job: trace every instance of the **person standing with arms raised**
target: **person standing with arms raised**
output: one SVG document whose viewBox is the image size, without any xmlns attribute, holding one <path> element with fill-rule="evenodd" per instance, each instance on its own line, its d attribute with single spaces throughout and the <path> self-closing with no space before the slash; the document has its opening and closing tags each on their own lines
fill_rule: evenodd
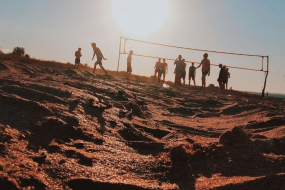
<svg viewBox="0 0 285 190">
<path fill-rule="evenodd" d="M 91 43 L 92 49 L 93 47 L 93 52 L 94 52 L 92 60 L 93 60 L 96 54 L 97 60 L 94 64 L 94 65 L 93 73 L 95 74 L 96 67 L 99 63 L 100 68 L 105 72 L 106 75 L 107 73 L 107 72 L 103 66 L 102 65 L 102 57 L 105 60 L 107 60 L 103 55 L 101 51 L 97 46 L 96 48 L 96 43 Z"/>
<path fill-rule="evenodd" d="M 203 87 L 205 91 L 206 85 L 206 77 L 207 75 L 210 76 L 210 60 L 208 59 L 208 55 L 206 52 L 203 56 L 204 58 L 201 62 L 199 66 L 196 68 L 199 68 L 202 64 L 202 89 Z"/>
</svg>

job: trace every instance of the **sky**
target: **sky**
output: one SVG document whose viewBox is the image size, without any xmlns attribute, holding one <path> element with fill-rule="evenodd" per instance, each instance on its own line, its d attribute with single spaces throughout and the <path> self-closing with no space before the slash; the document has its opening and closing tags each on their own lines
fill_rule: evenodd
<svg viewBox="0 0 285 190">
<path fill-rule="evenodd" d="M 269 56 L 269 71 L 266 92 L 273 93 L 285 93 L 285 69 L 284 65 L 285 55 L 285 0 L 270 1 L 266 0 L 217 0 L 213 1 L 207 0 L 85 0 L 24 0 L 0 0 L 0 47 L 5 52 L 11 52 L 14 47 L 18 46 L 23 47 L 30 56 L 40 59 L 74 63 L 74 53 L 78 47 L 82 47 L 82 54 L 81 63 L 86 63 L 93 67 L 91 42 L 95 42 L 107 59 L 102 65 L 109 70 L 117 70 L 120 36 L 164 44 L 201 49 Z M 184 50 L 140 43 L 127 40 L 126 45 L 126 52 L 132 49 L 135 54 L 149 55 L 166 58 L 175 59 L 180 54 L 188 61 L 200 62 L 205 52 Z M 261 92 L 264 82 L 264 72 L 234 69 L 230 68 L 231 77 L 229 81 L 229 86 L 236 90 Z M 261 69 L 262 58 L 258 57 L 237 56 L 222 54 L 208 53 L 212 64 L 217 64 L 221 63 L 225 65 L 257 69 Z M 133 74 L 153 76 L 156 59 L 137 57 L 133 56 L 132 66 Z M 210 76 L 206 78 L 206 83 L 218 85 L 217 80 L 219 71 L 218 67 L 212 66 Z M 174 81 L 174 68 L 173 61 L 167 61 L 170 68 L 165 80 Z M 121 55 L 119 70 L 126 70 L 126 63 L 127 55 Z M 201 70 L 197 69 L 196 84 L 201 86 Z M 264 59 L 264 67 L 266 67 L 266 59 Z"/>
</svg>

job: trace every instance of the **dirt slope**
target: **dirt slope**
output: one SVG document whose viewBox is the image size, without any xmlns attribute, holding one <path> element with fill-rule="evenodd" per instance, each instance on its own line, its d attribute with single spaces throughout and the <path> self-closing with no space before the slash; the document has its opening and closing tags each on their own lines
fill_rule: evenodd
<svg viewBox="0 0 285 190">
<path fill-rule="evenodd" d="M 0 60 L 0 187 L 4 189 L 109 189 L 269 189 L 285 189 L 285 132 L 284 99 L 265 98 L 234 91 L 222 94 L 215 88 L 209 89 L 204 93 L 198 88 L 177 87 L 172 86 L 165 88 L 157 84 L 140 81 L 139 77 L 130 81 L 114 76 L 93 75 L 89 72 L 76 71 L 71 69 L 63 70 L 37 66 L 31 64 L 14 62 L 10 60 Z"/>
</svg>

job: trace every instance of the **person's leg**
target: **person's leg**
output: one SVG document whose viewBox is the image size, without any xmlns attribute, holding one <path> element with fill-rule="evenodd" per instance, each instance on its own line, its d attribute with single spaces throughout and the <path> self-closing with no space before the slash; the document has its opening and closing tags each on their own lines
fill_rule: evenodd
<svg viewBox="0 0 285 190">
<path fill-rule="evenodd" d="M 206 88 L 206 74 L 204 77 L 204 91 Z"/>
<path fill-rule="evenodd" d="M 228 90 L 228 80 L 226 83 L 226 90 Z"/>
<path fill-rule="evenodd" d="M 93 74 L 95 74 L 96 66 L 97 66 L 97 62 L 95 62 L 94 65 Z"/>
<path fill-rule="evenodd" d="M 163 77 L 163 84 L 165 81 L 165 76 L 166 74 L 164 70 Z"/>
<path fill-rule="evenodd" d="M 202 79 L 202 87 L 205 87 L 205 76 L 203 74 Z"/>
<path fill-rule="evenodd" d="M 190 86 L 191 78 L 189 78 L 189 88 Z"/>
<path fill-rule="evenodd" d="M 101 63 L 100 65 L 99 65 L 101 69 L 105 72 L 105 75 L 107 75 L 107 71 L 105 69 L 102 65 Z"/>
<path fill-rule="evenodd" d="M 194 76 L 193 79 L 195 88 L 196 87 L 195 78 Z"/>
</svg>

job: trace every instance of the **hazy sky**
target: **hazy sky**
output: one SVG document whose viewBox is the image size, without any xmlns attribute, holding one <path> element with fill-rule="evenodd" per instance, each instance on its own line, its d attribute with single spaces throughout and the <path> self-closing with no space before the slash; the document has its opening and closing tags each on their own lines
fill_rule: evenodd
<svg viewBox="0 0 285 190">
<path fill-rule="evenodd" d="M 285 93 L 285 68 L 283 63 L 285 59 L 285 0 L 270 1 L 266 0 L 198 0 L 159 0 L 155 1 L 145 0 L 132 0 L 133 4 L 128 0 L 115 0 L 121 3 L 110 0 L 27 0 L 0 0 L 0 46 L 4 52 L 9 52 L 16 46 L 22 46 L 31 57 L 48 60 L 74 63 L 74 52 L 81 46 L 83 55 L 81 62 L 93 66 L 91 42 L 95 42 L 108 60 L 103 62 L 106 69 L 116 70 L 118 60 L 119 36 L 127 37 L 160 43 L 194 48 L 251 54 L 266 55 L 270 56 L 270 69 L 266 91 L 271 92 Z M 175 59 L 180 53 L 188 61 L 201 61 L 204 52 L 190 51 L 139 44 L 127 41 L 126 51 L 132 50 L 136 53 Z M 229 86 L 239 90 L 261 92 L 264 81 L 264 72 L 230 69 L 231 77 L 229 81 Z M 228 65 L 261 69 L 261 58 L 238 56 L 231 56 L 220 54 L 209 53 L 209 58 L 213 64 L 222 63 Z M 133 74 L 153 76 L 153 69 L 156 59 L 133 57 Z M 212 83 L 217 85 L 218 67 L 212 67 L 210 77 L 207 77 L 207 84 Z M 173 73 L 174 69 L 173 61 L 167 61 L 169 65 L 169 73 L 165 79 L 173 81 L 174 77 Z M 120 70 L 126 70 L 126 55 L 121 55 Z M 201 72 L 199 68 L 197 72 L 196 83 L 201 86 Z M 131 18 L 136 18 L 138 22 L 132 23 Z"/>
</svg>

